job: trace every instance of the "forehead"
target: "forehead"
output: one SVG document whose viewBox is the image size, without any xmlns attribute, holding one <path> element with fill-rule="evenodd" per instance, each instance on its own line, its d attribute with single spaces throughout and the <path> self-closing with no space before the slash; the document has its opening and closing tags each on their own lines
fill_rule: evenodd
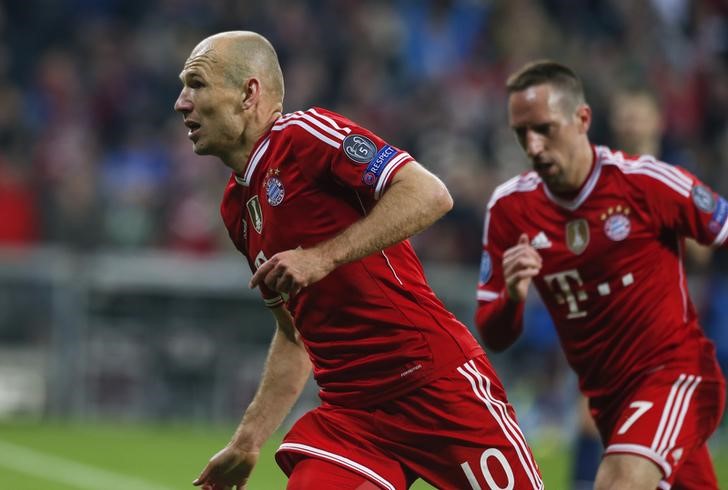
<svg viewBox="0 0 728 490">
<path fill-rule="evenodd" d="M 523 90 L 511 93 L 509 97 L 509 118 L 512 126 L 516 126 L 541 123 L 546 122 L 554 118 L 558 115 L 558 104 L 560 97 L 559 93 L 547 84 L 542 84 L 529 87 Z"/>
<path fill-rule="evenodd" d="M 210 43 L 204 42 L 198 45 L 192 52 L 186 61 L 179 76 L 182 80 L 187 74 L 194 74 L 211 75 L 215 73 L 220 57 L 219 49 Z"/>
</svg>

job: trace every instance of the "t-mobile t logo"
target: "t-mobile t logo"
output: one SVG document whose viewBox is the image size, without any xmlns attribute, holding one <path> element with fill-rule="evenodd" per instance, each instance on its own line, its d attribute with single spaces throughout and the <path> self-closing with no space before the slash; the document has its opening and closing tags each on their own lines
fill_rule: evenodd
<svg viewBox="0 0 728 490">
<path fill-rule="evenodd" d="M 579 303 L 588 300 L 587 294 L 583 289 L 583 282 L 576 269 L 573 269 L 544 276 L 544 280 L 554 294 L 557 303 L 562 304 L 567 303 L 569 310 L 567 319 L 580 318 L 586 316 L 587 312 L 579 309 Z M 573 283 L 574 289 L 571 288 Z"/>
</svg>

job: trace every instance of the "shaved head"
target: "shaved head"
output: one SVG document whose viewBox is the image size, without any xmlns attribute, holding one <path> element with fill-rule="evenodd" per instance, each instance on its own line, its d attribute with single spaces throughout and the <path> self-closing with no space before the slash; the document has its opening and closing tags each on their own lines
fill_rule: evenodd
<svg viewBox="0 0 728 490">
<path fill-rule="evenodd" d="M 232 86 L 242 86 L 248 78 L 256 78 L 260 81 L 266 96 L 274 102 L 282 103 L 284 92 L 284 85 L 282 73 L 275 50 L 269 41 L 261 35 L 251 31 L 230 31 L 216 34 L 205 39 L 198 44 L 191 53 L 189 60 L 204 56 L 214 65 L 221 68 L 225 78 Z"/>
</svg>

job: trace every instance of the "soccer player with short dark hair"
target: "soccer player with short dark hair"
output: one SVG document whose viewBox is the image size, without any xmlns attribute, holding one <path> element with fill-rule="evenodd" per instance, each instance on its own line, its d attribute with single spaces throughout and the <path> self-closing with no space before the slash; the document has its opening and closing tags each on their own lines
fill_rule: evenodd
<svg viewBox="0 0 728 490">
<path fill-rule="evenodd" d="M 648 155 L 634 156 L 590 143 L 587 133 L 593 116 L 578 78 L 570 68 L 548 60 L 528 64 L 507 80 L 509 123 L 534 168 L 498 186 L 488 203 L 484 226 L 482 263 L 477 295 L 476 323 L 486 345 L 501 350 L 513 343 L 522 331 L 523 302 L 533 281 L 554 322 L 569 364 L 576 372 L 606 449 L 595 481 L 595 489 L 718 489 L 706 441 L 719 422 L 725 405 L 725 381 L 717 362 L 713 344 L 704 336 L 688 294 L 682 260 L 684 237 L 691 237 L 704 244 L 723 246 L 728 236 L 728 202 L 687 171 L 663 163 Z"/>
</svg>

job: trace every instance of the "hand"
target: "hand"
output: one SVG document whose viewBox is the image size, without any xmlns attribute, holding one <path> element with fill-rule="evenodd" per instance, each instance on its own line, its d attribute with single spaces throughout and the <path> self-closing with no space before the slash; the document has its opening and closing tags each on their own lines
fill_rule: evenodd
<svg viewBox="0 0 728 490">
<path fill-rule="evenodd" d="M 250 280 L 249 287 L 253 288 L 262 283 L 274 291 L 295 295 L 303 288 L 313 284 L 327 275 L 335 268 L 332 260 L 320 252 L 317 248 L 304 249 L 300 248 L 277 253 L 259 267 Z"/>
<path fill-rule="evenodd" d="M 538 252 L 530 245 L 527 234 L 521 234 L 518 241 L 517 245 L 506 250 L 503 256 L 503 270 L 507 293 L 512 301 L 521 302 L 525 300 L 532 278 L 539 274 L 542 266 L 542 259 Z"/>
<path fill-rule="evenodd" d="M 259 457 L 259 452 L 255 451 L 247 451 L 232 445 L 228 445 L 212 457 L 199 476 L 193 481 L 193 485 L 197 486 L 201 486 L 203 490 L 244 490 L 250 474 Z"/>
</svg>

